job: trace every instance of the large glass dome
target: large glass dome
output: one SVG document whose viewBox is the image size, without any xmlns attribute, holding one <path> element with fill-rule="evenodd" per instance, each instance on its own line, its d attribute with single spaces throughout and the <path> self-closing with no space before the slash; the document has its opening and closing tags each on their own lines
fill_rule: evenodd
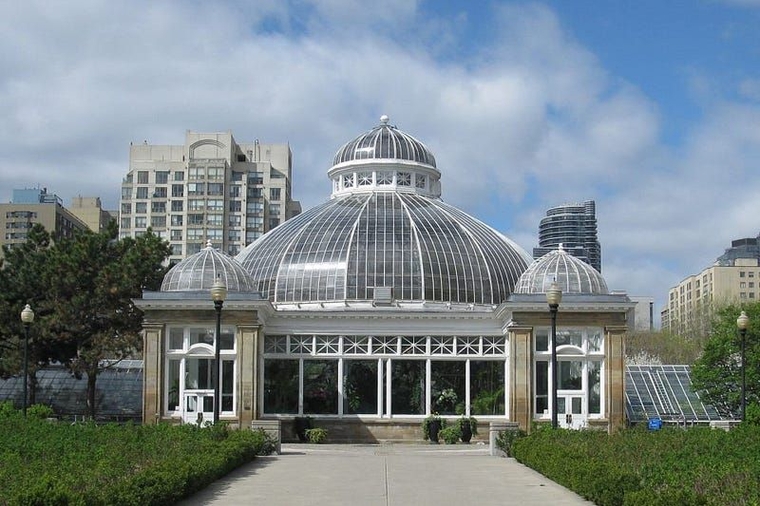
<svg viewBox="0 0 760 506">
<path fill-rule="evenodd" d="M 422 147 L 415 154 L 420 169 L 411 168 L 407 159 L 385 159 L 383 168 L 376 171 L 367 170 L 364 159 L 352 161 L 347 151 L 359 152 L 351 147 L 364 145 L 360 139 L 400 133 L 395 127 L 388 127 L 385 115 L 380 126 L 341 148 L 335 158 L 336 164 L 327 173 L 332 177 L 337 173 L 332 199 L 280 225 L 243 250 L 236 258 L 252 276 L 256 289 L 275 303 L 338 301 L 432 301 L 457 303 L 498 304 L 506 299 L 532 259 L 523 249 L 496 231 L 460 210 L 436 198 L 439 186 L 431 187 L 431 173 L 438 178 L 439 172 L 431 164 L 436 162 L 425 146 L 404 133 L 403 139 Z M 362 175 L 368 179 L 362 185 Z"/>
</svg>

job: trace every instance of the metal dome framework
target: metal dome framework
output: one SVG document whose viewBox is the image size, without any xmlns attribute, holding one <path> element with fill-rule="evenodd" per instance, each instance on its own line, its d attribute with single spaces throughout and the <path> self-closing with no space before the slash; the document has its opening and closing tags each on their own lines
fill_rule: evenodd
<svg viewBox="0 0 760 506">
<path fill-rule="evenodd" d="M 246 270 L 230 256 L 212 247 L 210 242 L 201 251 L 186 258 L 171 268 L 164 278 L 160 290 L 164 292 L 185 291 L 205 291 L 210 290 L 216 280 L 220 279 L 230 292 L 255 292 L 255 286 Z"/>
<path fill-rule="evenodd" d="M 603 277 L 598 271 L 588 264 L 570 254 L 560 245 L 558 249 L 550 252 L 534 261 L 523 274 L 520 278 L 515 289 L 515 294 L 525 294 L 546 293 L 555 280 L 564 294 L 590 294 L 601 295 L 610 294 L 607 285 Z"/>
<path fill-rule="evenodd" d="M 236 257 L 251 275 L 257 290 L 275 303 L 347 300 L 376 300 L 379 293 L 390 293 L 395 300 L 488 304 L 498 304 L 508 297 L 519 277 L 531 259 L 519 246 L 481 222 L 443 202 L 420 195 L 395 192 L 371 192 L 332 199 L 284 223 L 249 246 Z"/>
</svg>

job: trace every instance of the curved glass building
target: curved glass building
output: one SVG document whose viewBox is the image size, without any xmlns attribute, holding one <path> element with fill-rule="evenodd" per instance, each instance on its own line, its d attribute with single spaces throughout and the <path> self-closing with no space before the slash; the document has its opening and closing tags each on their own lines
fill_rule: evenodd
<svg viewBox="0 0 760 506">
<path fill-rule="evenodd" d="M 218 385 L 221 420 L 241 426 L 266 423 L 279 425 L 284 440 L 295 440 L 291 422 L 306 416 L 328 431 L 330 441 L 362 442 L 420 439 L 420 421 L 434 412 L 453 420 L 462 415 L 477 417 L 481 422 L 510 421 L 527 430 L 536 422 L 548 422 L 553 409 L 562 413 L 563 426 L 612 428 L 623 424 L 623 336 L 628 311 L 633 307 L 625 295 L 609 294 L 600 274 L 562 250 L 552 251 L 535 264 L 522 248 L 488 225 L 441 200 L 442 173 L 432 152 L 423 142 L 393 126 L 385 115 L 377 126 L 340 146 L 327 173 L 332 189 L 329 199 L 263 235 L 233 258 L 207 247 L 170 270 L 160 292 L 147 292 L 135 302 L 145 313 L 145 421 L 203 423 L 211 417 Z M 559 312 L 562 340 L 557 371 L 550 363 L 549 316 L 543 281 L 551 277 L 562 283 L 566 295 Z M 207 291 L 216 278 L 228 284 L 229 294 L 218 314 Z M 556 376 L 562 389 L 555 406 L 549 393 L 550 378 Z"/>
</svg>

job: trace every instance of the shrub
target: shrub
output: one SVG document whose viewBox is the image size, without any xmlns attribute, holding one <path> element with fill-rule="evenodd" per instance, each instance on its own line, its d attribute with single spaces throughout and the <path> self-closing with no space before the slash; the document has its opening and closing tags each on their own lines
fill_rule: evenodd
<svg viewBox="0 0 760 506">
<path fill-rule="evenodd" d="M 456 444 L 461 437 L 461 433 L 459 427 L 455 425 L 456 426 L 451 426 L 441 429 L 439 434 L 442 440 L 447 444 Z"/>
<path fill-rule="evenodd" d="M 309 429 L 306 429 L 305 433 L 307 438 L 310 443 L 318 444 L 324 442 L 327 437 L 327 431 L 322 428 L 313 428 Z"/>
<path fill-rule="evenodd" d="M 50 418 L 54 416 L 54 410 L 50 407 L 46 405 L 40 404 L 35 404 L 27 408 L 27 416 L 41 419 L 45 419 Z"/>
<path fill-rule="evenodd" d="M 430 424 L 437 421 L 439 425 L 439 431 L 446 427 L 446 420 L 440 417 L 437 413 L 434 413 L 422 420 L 421 426 L 423 434 L 423 440 L 430 440 Z"/>
<path fill-rule="evenodd" d="M 514 444 L 518 439 L 526 436 L 528 434 L 524 431 L 519 429 L 500 431 L 496 439 L 496 446 L 504 452 L 509 457 L 514 457 L 513 450 Z"/>
</svg>

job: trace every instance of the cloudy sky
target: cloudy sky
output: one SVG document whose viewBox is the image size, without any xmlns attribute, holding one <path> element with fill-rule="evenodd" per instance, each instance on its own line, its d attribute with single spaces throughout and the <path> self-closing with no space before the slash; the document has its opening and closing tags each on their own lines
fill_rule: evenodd
<svg viewBox="0 0 760 506">
<path fill-rule="evenodd" d="M 443 198 L 502 231 L 529 251 L 537 244 L 537 225 L 548 206 L 594 199 L 597 203 L 604 276 L 612 288 L 655 298 L 658 312 L 670 287 L 712 263 L 735 238 L 757 236 L 760 223 L 760 0 L 637 0 L 516 2 L 500 1 L 441 1 L 259 0 L 255 2 L 30 0 L 0 5 L 0 202 L 10 202 L 13 188 L 44 186 L 70 204 L 72 196 L 100 196 L 106 208 L 116 208 L 128 161 L 129 143 L 183 144 L 185 131 L 232 131 L 238 142 L 289 142 L 295 155 L 294 195 L 307 208 L 328 198 L 330 187 L 325 173 L 338 146 L 376 125 L 382 114 L 433 149 L 442 175 Z"/>
</svg>

